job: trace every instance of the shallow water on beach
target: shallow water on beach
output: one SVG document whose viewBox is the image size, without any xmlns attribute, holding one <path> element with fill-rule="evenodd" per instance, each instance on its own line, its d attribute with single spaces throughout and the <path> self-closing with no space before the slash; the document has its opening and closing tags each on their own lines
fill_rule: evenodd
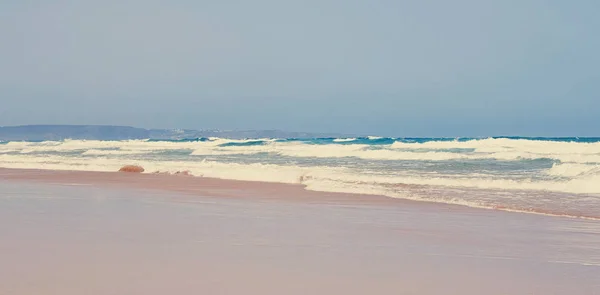
<svg viewBox="0 0 600 295">
<path fill-rule="evenodd" d="M 0 167 L 60 170 L 115 171 L 127 164 L 142 165 L 148 173 L 188 171 L 191 175 L 227 179 L 302 184 L 309 190 L 371 194 L 406 199 L 512 211 L 583 218 L 600 219 L 600 138 L 489 138 L 485 139 L 467 138 L 390 138 L 367 137 L 363 138 L 273 139 L 236 140 L 213 138 L 178 140 L 87 141 L 77 140 L 38 142 L 6 142 L 0 145 Z"/>
<path fill-rule="evenodd" d="M 19 181 L 0 181 L 0 262 L 0 294 L 163 294 L 167 292 L 182 294 L 311 294 L 600 294 L 600 221 L 562 218 L 477 209 L 457 210 L 447 207 L 414 203 L 397 205 L 285 203 L 274 200 L 207 197 L 178 197 L 176 193 L 108 188 L 95 185 L 53 185 Z"/>
</svg>

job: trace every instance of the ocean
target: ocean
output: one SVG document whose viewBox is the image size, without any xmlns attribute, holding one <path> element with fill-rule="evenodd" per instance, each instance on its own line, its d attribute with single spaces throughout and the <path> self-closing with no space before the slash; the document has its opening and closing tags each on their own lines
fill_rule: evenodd
<svg viewBox="0 0 600 295">
<path fill-rule="evenodd" d="M 472 207 L 579 218 L 600 219 L 600 138 L 537 138 L 515 137 L 475 138 L 399 138 L 366 137 L 362 138 L 273 139 L 234 140 L 217 138 L 203 138 L 176 140 L 152 140 L 107 141 L 75 140 L 32 142 L 0 142 L 0 167 L 60 170 L 105 171 L 116 171 L 124 165 L 132 164 L 144 167 L 147 173 L 166 173 L 189 172 L 192 176 L 240 180 L 303 184 L 308 190 L 382 195 L 394 198 L 462 205 Z"/>
</svg>

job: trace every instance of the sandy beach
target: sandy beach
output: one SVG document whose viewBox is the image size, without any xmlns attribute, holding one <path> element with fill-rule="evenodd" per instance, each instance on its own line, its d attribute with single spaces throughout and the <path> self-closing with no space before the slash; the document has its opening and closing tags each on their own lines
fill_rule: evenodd
<svg viewBox="0 0 600 295">
<path fill-rule="evenodd" d="M 309 192 L 300 186 L 164 175 L 1 169 L 0 178 L 0 294 L 258 294 L 600 294 L 600 223 L 592 220 L 553 217 L 399 200 L 374 196 Z"/>
<path fill-rule="evenodd" d="M 90 1 L 0 1 L 0 295 L 240 295 L 600 295 L 600 76 L 599 1 L 318 1 Z"/>
</svg>

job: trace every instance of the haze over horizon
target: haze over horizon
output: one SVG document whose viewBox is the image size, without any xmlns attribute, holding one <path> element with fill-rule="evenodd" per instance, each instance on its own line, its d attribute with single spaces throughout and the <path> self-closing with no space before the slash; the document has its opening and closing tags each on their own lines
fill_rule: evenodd
<svg viewBox="0 0 600 295">
<path fill-rule="evenodd" d="M 290 2 L 269 0 L 204 2 L 182 1 L 57 1 L 5 1 L 0 4 L 0 126 L 37 124 L 120 125 L 148 128 L 222 129 L 257 129 L 415 137 L 454 137 L 514 135 L 529 136 L 599 136 L 600 83 L 600 39 L 596 35 L 600 25 L 597 13 L 600 3 L 586 0 L 568 2 L 535 0 L 513 1 L 343 1 L 339 0 Z"/>
</svg>

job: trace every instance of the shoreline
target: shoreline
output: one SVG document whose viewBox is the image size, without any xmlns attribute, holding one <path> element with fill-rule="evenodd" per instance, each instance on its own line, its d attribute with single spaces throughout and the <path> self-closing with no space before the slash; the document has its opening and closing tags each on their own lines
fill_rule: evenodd
<svg viewBox="0 0 600 295">
<path fill-rule="evenodd" d="M 215 197 L 292 202 L 327 204 L 356 205 L 415 206 L 431 206 L 446 210 L 465 211 L 475 210 L 496 211 L 502 211 L 482 208 L 476 208 L 460 205 L 402 199 L 379 195 L 319 191 L 307 190 L 304 185 L 272 182 L 248 181 L 171 174 L 149 173 L 107 172 L 97 171 L 55 170 L 8 168 L 0 168 L 0 180 L 17 181 L 30 181 L 49 184 L 67 185 L 72 184 L 105 186 L 113 188 L 130 188 L 138 190 L 151 190 L 167 192 L 174 192 L 189 196 Z"/>
<path fill-rule="evenodd" d="M 462 213 L 471 212 L 477 212 L 513 214 L 535 215 L 558 218 L 577 219 L 599 221 L 600 219 L 594 216 L 578 216 L 530 210 L 521 210 L 509 208 L 502 208 L 480 207 L 457 204 L 396 198 L 374 194 L 349 193 L 308 190 L 305 185 L 273 182 L 253 181 L 214 178 L 181 174 L 153 173 L 144 173 L 93 171 L 9 168 L 0 167 L 0 180 L 19 181 L 31 181 L 43 183 L 65 185 L 71 184 L 105 186 L 115 188 L 130 188 L 140 190 L 151 190 L 167 192 L 174 192 L 188 196 L 219 197 L 261 200 L 323 204 L 354 205 L 399 206 L 432 206 L 440 210 L 450 210 Z"/>
</svg>

